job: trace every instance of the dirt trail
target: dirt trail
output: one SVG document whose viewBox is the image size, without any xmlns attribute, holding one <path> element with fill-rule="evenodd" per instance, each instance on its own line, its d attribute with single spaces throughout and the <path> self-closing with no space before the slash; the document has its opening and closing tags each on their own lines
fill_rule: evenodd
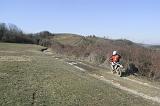
<svg viewBox="0 0 160 106">
<path fill-rule="evenodd" d="M 152 100 L 152 101 L 160 103 L 160 88 L 156 86 L 151 85 L 147 83 L 141 82 L 137 80 L 128 78 L 126 77 L 119 77 L 109 72 L 101 74 L 101 75 L 96 74 L 92 73 L 89 72 L 92 70 L 86 70 L 90 67 L 89 65 L 87 69 L 80 67 L 79 68 L 80 64 L 81 63 L 72 62 L 67 64 L 70 64 L 76 68 L 82 71 L 87 71 L 89 75 L 97 79 L 105 82 L 106 83 L 111 84 L 117 88 L 121 89 L 122 90 L 126 91 L 137 96 L 139 96 L 146 99 Z M 87 68 L 87 63 L 86 66 Z M 93 66 L 92 67 L 93 69 Z"/>
<path fill-rule="evenodd" d="M 142 98 L 150 100 L 155 102 L 160 103 L 160 85 L 156 85 L 153 83 L 149 82 L 145 80 L 138 80 L 132 77 L 120 77 L 114 74 L 113 74 L 109 71 L 99 68 L 95 67 L 97 66 L 92 66 L 88 64 L 81 62 L 73 60 L 71 62 L 69 59 L 61 57 L 53 56 L 52 54 L 52 58 L 54 58 L 58 60 L 61 60 L 65 62 L 71 66 L 74 67 L 81 72 L 84 72 L 90 76 L 102 81 L 108 84 L 110 84 L 117 88 L 128 92 L 129 93 L 133 94 L 133 95 L 142 97 Z"/>
</svg>

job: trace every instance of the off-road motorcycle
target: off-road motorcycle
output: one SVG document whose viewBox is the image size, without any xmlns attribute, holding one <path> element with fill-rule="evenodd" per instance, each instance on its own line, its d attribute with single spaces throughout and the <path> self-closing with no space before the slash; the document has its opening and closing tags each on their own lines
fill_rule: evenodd
<svg viewBox="0 0 160 106">
<path fill-rule="evenodd" d="M 111 70 L 112 73 L 117 73 L 118 76 L 122 77 L 122 73 L 126 72 L 125 71 L 125 69 L 123 65 L 119 63 L 115 63 L 114 68 L 111 64 L 112 69 Z"/>
</svg>

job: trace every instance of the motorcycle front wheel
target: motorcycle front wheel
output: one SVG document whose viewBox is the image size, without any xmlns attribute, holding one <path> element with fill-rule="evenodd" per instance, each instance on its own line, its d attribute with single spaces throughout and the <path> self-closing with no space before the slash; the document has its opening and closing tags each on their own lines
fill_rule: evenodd
<svg viewBox="0 0 160 106">
<path fill-rule="evenodd" d="M 122 77 L 122 71 L 121 67 L 118 67 L 116 71 L 117 75 L 121 77 Z"/>
</svg>

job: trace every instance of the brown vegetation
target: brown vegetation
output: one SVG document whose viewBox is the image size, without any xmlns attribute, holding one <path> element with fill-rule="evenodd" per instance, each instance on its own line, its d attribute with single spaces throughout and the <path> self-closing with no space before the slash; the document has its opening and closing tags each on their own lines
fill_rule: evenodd
<svg viewBox="0 0 160 106">
<path fill-rule="evenodd" d="M 82 39 L 79 43 L 79 44 L 74 46 L 68 45 L 62 45 L 62 44 L 58 46 L 53 45 L 53 47 L 52 48 L 58 52 L 56 53 L 59 53 L 67 55 L 72 55 L 78 58 L 82 58 L 86 60 L 86 57 L 90 63 L 91 62 L 98 64 L 103 64 L 104 62 L 107 63 L 108 59 L 111 55 L 113 50 L 117 50 L 122 57 L 122 62 L 127 68 L 131 68 L 132 71 L 138 71 L 138 74 L 142 76 L 145 76 L 152 79 L 160 79 L 160 56 L 160 52 L 147 48 L 140 46 L 137 44 L 127 40 L 114 40 L 104 39 L 90 36 L 88 37 L 82 37 Z"/>
</svg>

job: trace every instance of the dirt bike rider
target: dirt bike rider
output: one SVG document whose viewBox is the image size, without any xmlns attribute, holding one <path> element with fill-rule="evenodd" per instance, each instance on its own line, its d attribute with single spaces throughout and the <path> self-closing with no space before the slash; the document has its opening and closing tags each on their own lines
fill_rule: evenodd
<svg viewBox="0 0 160 106">
<path fill-rule="evenodd" d="M 113 53 L 111 57 L 110 56 L 109 60 L 111 63 L 111 67 L 113 71 L 117 68 L 116 65 L 118 62 L 118 65 L 121 58 L 121 56 L 116 52 L 118 51 L 113 51 Z"/>
</svg>

